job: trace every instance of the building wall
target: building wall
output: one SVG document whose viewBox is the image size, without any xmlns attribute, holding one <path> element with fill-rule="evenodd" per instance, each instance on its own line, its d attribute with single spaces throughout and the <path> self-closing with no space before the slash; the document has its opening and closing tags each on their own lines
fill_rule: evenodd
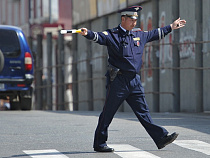
<svg viewBox="0 0 210 158">
<path fill-rule="evenodd" d="M 105 86 L 105 82 L 104 77 L 105 72 L 104 67 L 104 62 L 106 59 L 106 55 L 103 50 L 103 46 L 99 45 L 95 43 L 91 42 L 91 50 L 92 58 L 93 58 L 91 61 L 93 77 L 93 102 L 94 110 L 100 110 L 104 107 L 102 105 L 104 104 L 105 98 L 104 100 L 105 92 L 104 90 Z M 104 26 L 105 22 L 105 18 L 101 18 L 99 19 L 93 20 L 90 27 L 92 30 L 99 31 L 107 29 Z"/>
<path fill-rule="evenodd" d="M 78 65 L 77 63 L 78 75 L 78 94 L 79 94 L 78 98 L 80 102 L 79 101 L 78 109 L 81 110 L 88 110 L 88 89 L 87 84 L 88 86 L 87 65 L 87 42 L 85 38 L 81 36 L 78 36 L 77 43 L 78 43 L 77 46 L 78 46 L 77 49 Z M 83 25 L 77 27 L 79 27 L 79 28 L 83 27 Z"/>
<path fill-rule="evenodd" d="M 170 111 L 170 112 L 173 111 L 173 94 L 172 96 L 173 88 L 172 71 L 171 69 L 167 69 L 167 67 L 172 67 L 172 60 L 173 62 L 172 55 L 172 45 L 163 45 L 167 43 L 172 43 L 172 40 L 173 32 L 172 32 L 159 42 L 161 45 L 160 44 L 159 55 L 159 64 L 161 68 L 160 71 L 160 92 L 167 92 L 164 94 L 160 95 L 160 110 L 161 112 Z M 172 15 L 171 11 L 173 6 L 172 5 L 172 0 L 161 0 L 159 4 L 159 27 L 162 27 L 167 25 L 171 23 L 174 19 L 172 19 Z"/>
<path fill-rule="evenodd" d="M 145 48 L 144 51 L 144 55 L 142 59 L 144 64 L 143 68 L 146 68 L 146 70 L 142 71 L 143 75 L 141 75 L 142 84 L 144 85 L 145 91 L 146 92 L 152 92 L 152 80 L 153 82 L 152 73 L 153 73 L 152 68 L 152 60 L 153 50 L 152 43 L 148 43 Z M 140 19 L 141 28 L 143 31 L 147 31 L 152 30 L 152 7 L 150 3 L 144 3 L 146 4 L 142 5 L 143 8 L 140 14 L 141 14 Z M 151 111 L 153 111 L 153 95 L 151 94 L 146 94 L 146 96 L 147 104 L 148 104 Z"/>
<path fill-rule="evenodd" d="M 56 75 L 57 73 L 56 66 L 58 58 L 57 49 L 57 43 L 58 31 L 62 27 L 67 29 L 71 29 L 72 23 L 72 0 L 51 0 L 51 15 L 49 9 L 49 0 L 0 0 L 0 24 L 11 25 L 21 27 L 27 38 L 32 40 L 29 42 L 31 45 L 31 50 L 37 54 L 37 42 L 36 40 L 37 34 L 43 34 L 43 43 L 42 41 L 43 47 L 43 78 L 47 77 L 47 62 L 48 57 L 47 52 L 47 47 L 46 32 L 52 32 L 53 36 L 52 45 L 52 56 L 53 72 L 52 81 L 54 85 L 52 89 L 53 93 L 53 109 L 56 109 L 57 100 L 56 84 L 57 80 Z M 65 37 L 65 46 L 64 50 L 65 62 L 66 67 L 64 67 L 66 88 L 65 95 L 65 101 L 68 105 L 70 110 L 74 109 L 73 108 L 72 91 L 71 87 L 72 77 L 72 53 L 70 49 L 70 44 L 71 36 L 67 35 Z"/>
<path fill-rule="evenodd" d="M 191 111 L 191 112 L 195 111 L 195 102 L 196 104 L 195 95 L 195 70 L 181 70 L 181 96 L 181 111 Z M 195 9 L 189 9 L 191 8 L 195 8 L 195 3 L 188 3 L 188 7 L 184 9 L 184 7 L 186 4 L 186 2 L 182 1 L 180 3 L 180 14 L 183 18 L 187 16 L 187 27 L 180 30 L 180 42 L 191 41 L 195 41 L 195 23 L 194 25 L 195 17 Z M 180 66 L 184 68 L 189 67 L 194 67 L 195 65 L 195 49 L 191 49 L 196 46 L 193 43 L 191 46 L 187 46 L 183 45 L 180 46 L 180 58 L 181 58 L 180 62 Z"/>
</svg>

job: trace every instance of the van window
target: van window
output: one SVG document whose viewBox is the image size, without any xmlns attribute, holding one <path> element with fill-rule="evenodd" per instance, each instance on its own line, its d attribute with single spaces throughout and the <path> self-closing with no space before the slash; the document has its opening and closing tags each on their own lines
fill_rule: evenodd
<svg viewBox="0 0 210 158">
<path fill-rule="evenodd" d="M 10 30 L 0 29 L 0 48 L 3 53 L 5 57 L 17 57 L 19 56 L 21 51 L 20 50 L 20 46 L 18 37 L 16 32 L 12 30 Z"/>
</svg>

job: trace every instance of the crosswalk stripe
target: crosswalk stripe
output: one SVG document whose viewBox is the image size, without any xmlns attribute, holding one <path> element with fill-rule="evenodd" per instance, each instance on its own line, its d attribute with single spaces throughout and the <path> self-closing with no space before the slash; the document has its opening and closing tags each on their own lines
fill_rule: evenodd
<svg viewBox="0 0 210 158">
<path fill-rule="evenodd" d="M 161 158 L 148 152 L 142 150 L 138 148 L 132 146 L 128 144 L 110 144 L 109 146 L 115 149 L 115 152 L 114 153 L 123 158 Z"/>
<path fill-rule="evenodd" d="M 30 156 L 30 157 L 35 158 L 68 158 L 68 157 L 58 151 L 54 149 L 49 149 L 45 150 L 24 150 L 23 152 Z"/>
<path fill-rule="evenodd" d="M 115 151 L 114 153 L 123 158 L 161 158 L 155 155 L 138 148 L 132 146 L 128 144 L 110 144 L 110 148 L 111 147 L 115 149 Z M 207 143 L 202 141 L 196 140 L 175 140 L 173 143 L 181 147 L 199 152 L 203 153 L 207 155 L 210 155 L 210 144 Z M 68 158 L 67 156 L 54 149 L 48 149 L 46 150 L 24 150 L 23 152 L 33 158 Z"/>
<path fill-rule="evenodd" d="M 202 141 L 196 140 L 175 140 L 173 143 L 182 147 L 185 148 L 189 149 L 203 153 L 207 155 L 210 155 L 210 144 L 207 143 Z"/>
</svg>

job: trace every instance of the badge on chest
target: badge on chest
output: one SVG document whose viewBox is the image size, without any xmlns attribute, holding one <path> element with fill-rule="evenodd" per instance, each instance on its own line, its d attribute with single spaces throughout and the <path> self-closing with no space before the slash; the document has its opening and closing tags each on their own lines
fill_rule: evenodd
<svg viewBox="0 0 210 158">
<path fill-rule="evenodd" d="M 136 46 L 140 46 L 140 37 L 135 37 L 137 38 L 133 38 L 134 42 Z"/>
</svg>

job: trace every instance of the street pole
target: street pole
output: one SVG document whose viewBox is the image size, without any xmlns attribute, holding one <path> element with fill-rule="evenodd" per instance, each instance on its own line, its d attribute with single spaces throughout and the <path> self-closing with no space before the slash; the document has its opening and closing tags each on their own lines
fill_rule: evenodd
<svg viewBox="0 0 210 158">
<path fill-rule="evenodd" d="M 173 100 L 173 112 L 180 112 L 180 69 L 176 69 L 180 67 L 180 62 L 179 47 L 178 43 L 179 43 L 180 36 L 179 29 L 177 30 L 173 30 L 173 43 L 177 43 L 174 45 L 173 44 L 172 50 L 173 54 L 172 52 L 173 64 L 172 62 L 173 68 L 174 68 L 172 74 L 173 72 L 173 91 L 174 95 Z M 173 0 L 172 3 L 172 20 L 176 20 L 179 16 L 179 0 Z"/>
<path fill-rule="evenodd" d="M 195 82 L 196 100 L 196 112 L 203 112 L 203 71 L 202 69 L 199 69 L 195 70 Z M 203 26 L 202 15 L 203 10 L 202 7 L 202 0 L 195 0 L 195 11 L 196 31 L 196 41 L 202 41 Z M 197 43 L 195 46 L 195 63 L 197 68 L 203 68 L 203 58 L 202 45 L 201 43 Z"/>
<path fill-rule="evenodd" d="M 73 102 L 73 111 L 78 111 L 78 97 L 79 99 L 78 92 L 78 77 L 77 62 L 78 58 L 77 47 L 77 37 L 78 35 L 76 34 L 72 34 L 72 39 L 73 37 L 72 44 L 73 57 L 72 72 L 72 79 L 73 81 L 72 86 Z M 75 28 L 77 28 L 76 25 Z"/>
<path fill-rule="evenodd" d="M 49 23 L 52 23 L 52 18 L 51 13 L 52 11 L 51 10 L 51 5 L 52 7 L 51 3 L 52 5 L 51 0 L 49 0 Z"/>
<path fill-rule="evenodd" d="M 35 80 L 36 88 L 35 86 L 36 92 L 36 101 L 37 99 L 36 108 L 34 109 L 38 110 L 42 110 L 43 106 L 43 92 L 41 87 L 42 85 L 42 79 L 43 71 L 42 73 L 43 65 L 43 59 L 42 42 L 43 36 L 40 34 L 38 34 L 37 37 L 37 47 L 36 64 L 36 75 Z"/>
<path fill-rule="evenodd" d="M 53 33 L 49 32 L 47 34 L 47 68 L 48 66 L 47 71 L 47 96 L 46 101 L 47 99 L 47 104 L 48 110 L 52 110 L 52 34 Z"/>
<path fill-rule="evenodd" d="M 87 60 L 86 64 L 87 68 L 87 77 L 88 81 L 86 82 L 88 82 L 87 86 L 88 102 L 88 109 L 89 111 L 93 111 L 94 110 L 93 103 L 93 78 L 92 80 L 93 76 L 92 65 L 91 59 L 92 61 L 92 50 L 91 45 L 92 47 L 92 42 L 88 40 L 86 40 L 87 44 Z M 90 27 L 91 26 L 87 27 L 90 28 Z"/>
<path fill-rule="evenodd" d="M 64 91 L 65 84 L 64 81 L 64 35 L 61 34 L 59 30 L 58 45 L 58 52 L 57 56 L 58 60 L 58 66 L 57 70 L 58 78 L 57 86 L 58 92 L 57 94 L 58 98 L 58 105 L 57 110 L 65 110 L 65 106 Z"/>
<path fill-rule="evenodd" d="M 160 89 L 160 78 L 159 69 L 153 69 L 152 78 L 153 76 L 153 83 L 152 83 L 154 95 L 153 93 L 153 111 L 155 112 L 159 112 L 160 110 L 160 93 L 159 95 Z M 159 0 L 153 0 L 152 3 L 152 13 L 153 17 L 152 20 L 152 24 L 154 28 L 158 28 L 159 26 Z M 157 56 L 157 52 L 159 52 L 159 41 L 154 41 L 153 52 L 152 53 L 153 62 L 152 64 L 155 68 L 159 67 L 159 57 Z"/>
</svg>

